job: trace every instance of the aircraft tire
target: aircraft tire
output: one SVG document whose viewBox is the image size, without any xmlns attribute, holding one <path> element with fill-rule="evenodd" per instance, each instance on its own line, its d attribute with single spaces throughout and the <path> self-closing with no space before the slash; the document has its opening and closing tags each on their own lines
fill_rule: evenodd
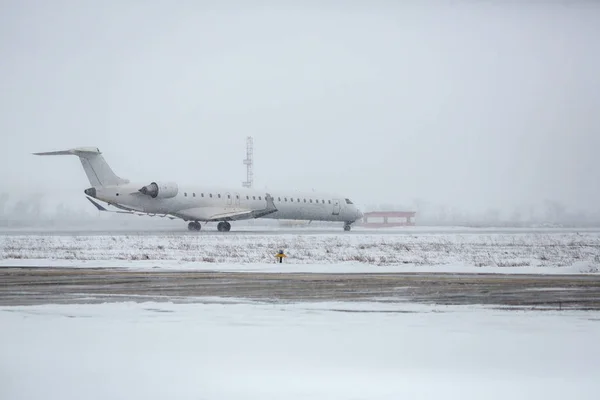
<svg viewBox="0 0 600 400">
<path fill-rule="evenodd" d="M 200 231 L 201 229 L 201 224 L 198 222 L 190 222 L 188 225 L 188 230 L 193 231 Z"/>
<path fill-rule="evenodd" d="M 231 228 L 231 226 L 228 222 L 224 221 L 218 223 L 217 228 L 219 232 L 229 232 Z"/>
</svg>

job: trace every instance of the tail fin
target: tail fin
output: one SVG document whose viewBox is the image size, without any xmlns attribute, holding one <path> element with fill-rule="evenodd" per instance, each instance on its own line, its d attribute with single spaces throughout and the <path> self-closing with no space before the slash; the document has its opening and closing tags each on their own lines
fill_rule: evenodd
<svg viewBox="0 0 600 400">
<path fill-rule="evenodd" d="M 101 154 L 102 154 L 98 148 L 88 147 L 84 148 L 77 148 L 68 150 L 60 151 L 33 153 L 35 155 L 40 155 L 44 156 L 49 155 L 74 155 L 79 157 L 85 172 L 92 186 L 96 187 L 101 186 L 110 186 L 128 183 L 130 182 L 117 176 L 106 162 Z"/>
</svg>

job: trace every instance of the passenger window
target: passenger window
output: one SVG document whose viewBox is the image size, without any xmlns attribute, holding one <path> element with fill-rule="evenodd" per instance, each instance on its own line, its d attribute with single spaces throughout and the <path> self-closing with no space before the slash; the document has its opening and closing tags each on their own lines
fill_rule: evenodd
<svg viewBox="0 0 600 400">
<path fill-rule="evenodd" d="M 331 204 L 331 200 L 328 200 L 328 203 Z"/>
<path fill-rule="evenodd" d="M 300 199 L 298 197 L 297 202 L 300 202 Z"/>
<path fill-rule="evenodd" d="M 294 201 L 293 198 L 290 198 L 290 202 L 293 202 Z"/>
<path fill-rule="evenodd" d="M 204 193 L 201 193 L 201 197 L 204 197 Z"/>
<path fill-rule="evenodd" d="M 228 194 L 227 197 L 228 195 L 228 199 L 231 199 L 231 195 Z"/>
<path fill-rule="evenodd" d="M 304 203 L 306 203 L 306 199 L 303 199 Z"/>
<path fill-rule="evenodd" d="M 278 196 L 278 201 L 281 202 L 281 198 L 279 197 Z"/>
<path fill-rule="evenodd" d="M 262 197 L 260 196 L 257 197 L 259 198 L 257 199 L 262 200 Z"/>
<path fill-rule="evenodd" d="M 187 197 L 187 192 L 186 193 L 185 191 L 184 196 Z"/>
<path fill-rule="evenodd" d="M 311 203 L 314 201 L 311 199 L 308 201 Z"/>
<path fill-rule="evenodd" d="M 208 197 L 212 198 L 213 197 L 212 193 L 208 195 L 210 196 Z"/>
<path fill-rule="evenodd" d="M 325 200 L 322 200 L 322 204 L 325 204 Z"/>
<path fill-rule="evenodd" d="M 287 202 L 287 198 L 284 198 L 285 202 Z"/>
<path fill-rule="evenodd" d="M 256 198 L 257 197 L 253 196 L 253 200 L 256 200 Z"/>
</svg>

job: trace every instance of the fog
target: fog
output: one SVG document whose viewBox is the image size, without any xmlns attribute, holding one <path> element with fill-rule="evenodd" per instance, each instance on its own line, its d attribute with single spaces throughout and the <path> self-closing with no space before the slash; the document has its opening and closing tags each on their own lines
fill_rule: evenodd
<svg viewBox="0 0 600 400">
<path fill-rule="evenodd" d="M 77 157 L 33 157 L 32 152 L 68 149 L 79 146 L 97 146 L 116 173 L 133 181 L 172 180 L 182 183 L 212 184 L 239 187 L 245 178 L 245 137 L 254 136 L 255 188 L 330 191 L 341 193 L 365 208 L 398 207 L 417 210 L 432 219 L 448 221 L 450 215 L 513 219 L 536 215 L 541 219 L 566 213 L 583 222 L 600 216 L 600 113 L 600 52 L 600 4 L 590 1 L 372 1 L 368 2 L 314 1 L 293 2 L 161 1 L 0 1 L 0 195 L 4 192 L 4 211 L 15 210 L 18 199 L 35 200 L 53 213 L 56 204 L 93 213 L 82 192 L 89 185 Z"/>
</svg>

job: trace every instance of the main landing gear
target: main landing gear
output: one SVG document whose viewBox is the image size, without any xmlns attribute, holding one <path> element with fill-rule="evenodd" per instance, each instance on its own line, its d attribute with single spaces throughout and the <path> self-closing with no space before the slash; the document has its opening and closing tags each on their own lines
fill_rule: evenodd
<svg viewBox="0 0 600 400">
<path fill-rule="evenodd" d="M 190 222 L 188 225 L 188 230 L 193 231 L 200 231 L 201 229 L 201 225 L 199 222 L 195 221 L 194 222 Z"/>
<path fill-rule="evenodd" d="M 226 222 L 219 222 L 217 226 L 218 231 L 221 232 L 229 232 L 231 228 L 231 227 L 230 223 Z"/>
<path fill-rule="evenodd" d="M 218 231 L 221 232 L 229 232 L 231 228 L 231 227 L 230 223 L 226 222 L 219 222 L 217 226 Z M 200 231 L 201 229 L 201 225 L 198 221 L 193 221 L 188 223 L 188 230 L 191 231 Z"/>
</svg>

